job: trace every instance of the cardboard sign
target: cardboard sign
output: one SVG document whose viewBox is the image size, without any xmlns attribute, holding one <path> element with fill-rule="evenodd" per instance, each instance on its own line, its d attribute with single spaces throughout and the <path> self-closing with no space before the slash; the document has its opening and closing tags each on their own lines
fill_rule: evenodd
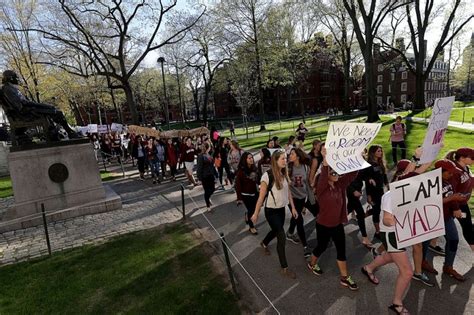
<svg viewBox="0 0 474 315">
<path fill-rule="evenodd" d="M 79 125 L 78 130 L 84 137 L 89 131 L 89 127 L 87 126 L 80 126 Z"/>
<path fill-rule="evenodd" d="M 103 134 L 108 133 L 108 126 L 106 125 L 98 125 L 97 129 L 99 134 Z"/>
<path fill-rule="evenodd" d="M 420 159 L 420 163 L 427 163 L 431 162 L 435 160 L 441 148 L 441 145 L 444 138 L 445 133 L 447 129 L 449 120 L 453 106 L 455 97 L 453 96 L 451 97 L 439 98 L 435 100 L 428 128 L 423 144 L 423 151 L 422 155 Z"/>
<path fill-rule="evenodd" d="M 113 132 L 117 132 L 122 133 L 123 129 L 123 125 L 118 123 L 112 123 L 111 126 L 111 131 Z"/>
<path fill-rule="evenodd" d="M 98 125 L 96 124 L 89 124 L 88 127 L 89 133 L 97 133 L 98 131 Z"/>
<path fill-rule="evenodd" d="M 445 230 L 443 213 L 441 169 L 437 169 L 427 173 L 403 180 L 397 181 L 390 184 L 391 198 L 391 204 L 396 221 L 395 227 L 397 244 L 398 248 L 402 248 L 441 236 L 445 234 Z"/>
<path fill-rule="evenodd" d="M 382 124 L 378 123 L 362 123 L 340 122 L 334 122 L 330 124 L 326 140 L 326 159 L 331 168 L 339 174 L 343 174 L 366 168 L 370 166 L 370 164 L 366 162 L 362 155 L 364 150 L 373 140 L 377 135 L 381 128 Z"/>
</svg>

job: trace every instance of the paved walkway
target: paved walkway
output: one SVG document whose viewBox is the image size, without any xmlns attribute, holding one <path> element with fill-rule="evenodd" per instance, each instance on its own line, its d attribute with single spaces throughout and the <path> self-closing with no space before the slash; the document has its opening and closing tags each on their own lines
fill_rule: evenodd
<svg viewBox="0 0 474 315">
<path fill-rule="evenodd" d="M 474 131 L 474 124 L 466 123 L 462 124 L 461 122 L 453 121 L 449 121 L 448 124 L 449 127 L 454 127 L 466 130 Z M 430 119 L 429 118 L 411 117 L 405 117 L 405 119 L 420 122 L 424 122 L 429 123 Z M 388 115 L 394 118 L 398 115 Z"/>
</svg>

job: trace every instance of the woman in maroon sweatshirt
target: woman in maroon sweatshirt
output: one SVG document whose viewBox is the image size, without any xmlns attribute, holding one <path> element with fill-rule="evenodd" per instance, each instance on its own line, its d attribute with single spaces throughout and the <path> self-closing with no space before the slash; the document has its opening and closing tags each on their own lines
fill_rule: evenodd
<svg viewBox="0 0 474 315">
<path fill-rule="evenodd" d="M 186 138 L 185 145 L 180 153 L 180 161 L 184 162 L 185 166 L 185 172 L 186 176 L 192 185 L 196 186 L 198 185 L 193 175 L 194 161 L 197 154 L 197 152 L 193 144 L 192 145 L 192 140 L 190 137 Z"/>
<path fill-rule="evenodd" d="M 245 221 L 249 228 L 249 232 L 255 235 L 258 233 L 253 223 L 250 219 L 254 213 L 258 197 L 258 175 L 253 156 L 250 152 L 244 152 L 240 160 L 235 181 L 235 188 L 237 196 L 237 205 L 239 205 L 243 202 L 247 210 L 245 213 Z"/>
<path fill-rule="evenodd" d="M 450 180 L 455 193 L 460 193 L 464 195 L 465 199 L 459 202 L 459 207 L 463 214 L 462 218 L 458 219 L 462 228 L 464 238 L 474 252 L 474 233 L 470 210 L 468 204 L 470 198 L 474 187 L 474 179 L 468 167 L 474 163 L 474 148 L 460 148 L 456 151 L 453 151 L 447 154 L 446 158 L 453 161 L 462 172 L 453 174 Z"/>
<path fill-rule="evenodd" d="M 320 211 L 316 222 L 316 226 L 318 245 L 313 251 L 311 258 L 311 262 L 307 265 L 311 272 L 317 275 L 321 275 L 323 273 L 317 262 L 322 253 L 326 250 L 326 249 L 331 238 L 335 245 L 337 253 L 337 264 L 341 275 L 340 280 L 340 284 L 352 290 L 358 290 L 358 286 L 347 272 L 345 249 L 345 235 L 343 223 L 347 223 L 346 198 L 346 189 L 354 180 L 359 172 L 353 172 L 340 176 L 328 166 L 326 159 L 326 150 L 324 147 L 321 152 L 323 156 L 323 162 L 319 179 L 317 183 L 316 192 L 320 207 Z"/>
</svg>

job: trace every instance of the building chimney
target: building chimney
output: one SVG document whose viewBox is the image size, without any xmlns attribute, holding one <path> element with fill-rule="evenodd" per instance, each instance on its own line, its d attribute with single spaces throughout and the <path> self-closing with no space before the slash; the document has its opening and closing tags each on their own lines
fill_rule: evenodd
<svg viewBox="0 0 474 315">
<path fill-rule="evenodd" d="M 397 38 L 396 41 L 396 48 L 403 52 L 404 54 L 406 50 L 406 48 L 404 42 L 404 38 Z"/>
<path fill-rule="evenodd" d="M 380 44 L 376 43 L 374 43 L 373 46 L 373 55 L 376 56 L 380 54 L 380 48 L 381 48 Z"/>
</svg>

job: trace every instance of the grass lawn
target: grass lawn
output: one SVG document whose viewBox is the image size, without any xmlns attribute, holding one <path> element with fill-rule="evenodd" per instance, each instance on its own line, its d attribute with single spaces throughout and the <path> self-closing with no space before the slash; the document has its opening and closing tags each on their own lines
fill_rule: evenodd
<svg viewBox="0 0 474 315">
<path fill-rule="evenodd" d="M 0 198 L 4 198 L 8 197 L 13 196 L 13 192 L 12 185 L 10 177 L 2 177 L 4 178 L 0 178 Z M 100 171 L 100 175 L 103 182 L 112 180 L 121 176 L 114 173 L 111 173 L 107 171 Z"/>
<path fill-rule="evenodd" d="M 470 124 L 473 122 L 474 116 L 474 108 L 453 108 L 450 118 L 450 120 L 459 122 L 463 122 L 463 115 L 464 117 L 464 123 L 466 124 Z M 422 112 L 416 114 L 415 117 L 428 118 L 431 116 L 431 108 L 427 109 Z"/>
<path fill-rule="evenodd" d="M 467 107 L 474 106 L 474 101 L 466 102 L 459 101 L 455 101 L 454 104 L 454 106 L 455 108 L 460 107 Z"/>
<path fill-rule="evenodd" d="M 180 225 L 160 230 L 150 230 L 119 237 L 105 244 L 98 246 L 88 246 L 55 254 L 52 258 L 16 264 L 0 268 L 0 314 L 241 314 L 232 293 L 225 291 L 222 279 L 213 272 L 208 256 L 189 232 L 189 227 Z"/>
</svg>

